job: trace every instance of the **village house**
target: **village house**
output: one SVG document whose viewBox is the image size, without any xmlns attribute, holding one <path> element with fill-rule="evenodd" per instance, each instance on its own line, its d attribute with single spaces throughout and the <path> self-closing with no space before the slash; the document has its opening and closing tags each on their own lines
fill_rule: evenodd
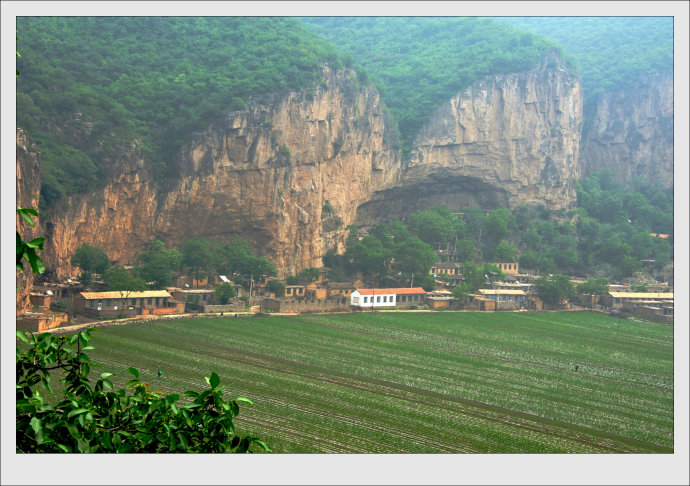
<svg viewBox="0 0 690 486">
<path fill-rule="evenodd" d="M 449 309 L 451 304 L 455 299 L 451 291 L 436 290 L 431 292 L 427 293 L 425 300 L 426 304 L 432 309 Z"/>
<path fill-rule="evenodd" d="M 328 289 L 322 286 L 316 282 L 313 282 L 305 287 L 305 298 L 310 299 L 315 299 L 322 300 L 326 299 L 328 293 Z"/>
<path fill-rule="evenodd" d="M 443 275 L 454 276 L 461 276 L 461 265 L 455 262 L 439 262 L 432 265 L 429 273 L 435 276 Z"/>
<path fill-rule="evenodd" d="M 519 266 L 518 262 L 489 262 L 490 264 L 495 265 L 504 273 L 507 275 L 519 275 Z"/>
<path fill-rule="evenodd" d="M 406 307 L 423 304 L 427 292 L 421 288 L 389 288 L 387 289 L 357 289 L 351 293 L 350 300 L 350 305 L 354 307 L 366 308 L 379 307 L 396 307 L 396 303 L 398 307 Z"/>
<path fill-rule="evenodd" d="M 668 304 L 673 305 L 674 296 L 673 292 L 625 292 L 609 291 L 608 295 L 602 296 L 602 303 L 608 307 L 615 309 L 633 310 L 640 305 L 655 305 Z"/>
<path fill-rule="evenodd" d="M 214 289 L 193 289 L 167 288 L 167 290 L 175 301 L 185 304 L 191 303 L 196 306 L 198 306 L 200 310 L 204 309 L 206 305 L 214 302 Z"/>
<path fill-rule="evenodd" d="M 356 289 L 352 284 L 345 282 L 329 282 L 327 285 L 327 294 L 328 298 L 337 298 L 341 297 L 345 298 L 349 297 L 351 293 Z"/>
<path fill-rule="evenodd" d="M 181 312 L 180 306 L 173 300 L 171 295 L 166 290 L 153 290 L 140 292 L 120 291 L 94 292 L 81 292 L 73 298 L 73 308 L 76 313 L 96 318 L 158 314 L 168 314 Z"/>
<path fill-rule="evenodd" d="M 298 298 L 305 298 L 305 286 L 301 285 L 285 285 L 285 298 L 291 299 Z"/>
<path fill-rule="evenodd" d="M 510 308 L 518 308 L 523 306 L 526 302 L 526 295 L 523 290 L 503 289 L 478 289 L 475 294 L 475 300 L 486 301 L 490 301 L 494 302 L 495 309 L 498 310 L 502 308 L 506 310 Z"/>
</svg>

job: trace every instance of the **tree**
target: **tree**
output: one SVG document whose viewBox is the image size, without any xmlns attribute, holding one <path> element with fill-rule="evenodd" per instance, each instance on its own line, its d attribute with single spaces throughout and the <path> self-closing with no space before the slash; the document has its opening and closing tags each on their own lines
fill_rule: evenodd
<svg viewBox="0 0 690 486">
<path fill-rule="evenodd" d="M 229 299 L 235 297 L 237 294 L 235 287 L 231 283 L 227 282 L 222 282 L 215 287 L 214 292 L 215 300 L 222 304 L 227 304 Z"/>
<path fill-rule="evenodd" d="M 494 251 L 494 260 L 500 262 L 515 262 L 516 258 L 517 249 L 504 240 L 499 242 Z"/>
<path fill-rule="evenodd" d="M 419 211 L 412 214 L 408 219 L 408 227 L 411 232 L 427 243 L 435 247 L 440 247 L 445 245 L 455 237 L 456 232 L 453 223 L 457 219 L 449 212 L 444 215 L 439 210 L 429 210 Z"/>
<path fill-rule="evenodd" d="M 393 268 L 405 275 L 416 274 L 427 274 L 437 259 L 436 255 L 432 247 L 417 237 L 411 236 L 404 240 L 395 244 L 393 252 L 395 256 Z"/>
<path fill-rule="evenodd" d="M 471 293 L 469 289 L 469 285 L 465 282 L 459 284 L 454 288 L 452 292 L 454 297 L 459 301 L 463 303 L 468 301 Z"/>
<path fill-rule="evenodd" d="M 576 291 L 578 294 L 593 295 L 604 295 L 608 294 L 609 290 L 609 286 L 608 281 L 604 276 L 600 278 L 587 280 L 587 281 L 583 283 L 576 286 Z"/>
<path fill-rule="evenodd" d="M 436 281 L 433 275 L 427 273 L 423 275 L 418 279 L 416 281 L 418 286 L 422 287 L 425 291 L 429 292 L 434 290 L 436 286 Z"/>
<path fill-rule="evenodd" d="M 372 236 L 365 236 L 362 240 L 356 241 L 352 246 L 348 247 L 345 253 L 345 258 L 347 263 L 352 271 L 360 271 L 367 275 L 372 275 L 377 274 L 382 275 L 386 272 L 390 258 L 390 252 L 386 250 L 380 240 Z"/>
<path fill-rule="evenodd" d="M 71 265 L 79 267 L 83 271 L 91 273 L 104 274 L 110 265 L 110 261 L 103 249 L 97 246 L 93 246 L 83 242 L 75 251 L 70 261 Z"/>
<path fill-rule="evenodd" d="M 283 297 L 285 294 L 285 283 L 279 280 L 270 280 L 267 284 L 267 288 L 277 297 Z"/>
<path fill-rule="evenodd" d="M 560 304 L 563 300 L 573 298 L 575 294 L 575 290 L 569 276 L 557 274 L 552 276 L 542 276 L 534 281 L 534 287 L 537 295 L 546 303 L 552 305 Z"/>
<path fill-rule="evenodd" d="M 298 283 L 303 285 L 308 284 L 319 279 L 320 275 L 319 269 L 315 267 L 308 267 L 301 270 L 297 276 Z"/>
<path fill-rule="evenodd" d="M 212 268 L 212 264 L 214 255 L 210 247 L 209 241 L 196 237 L 185 241 L 182 251 L 182 261 L 184 266 L 192 272 L 192 276 L 197 280 L 198 287 L 198 280 L 208 275 Z"/>
<path fill-rule="evenodd" d="M 71 265 L 81 268 L 81 275 L 80 280 L 86 289 L 90 287 L 94 273 L 100 274 L 104 274 L 110 265 L 110 261 L 102 248 L 83 243 L 75 251 L 70 261 Z"/>
<path fill-rule="evenodd" d="M 347 279 L 345 273 L 342 268 L 338 267 L 336 267 L 329 271 L 327 275 L 328 279 L 334 282 L 345 282 Z"/>
<path fill-rule="evenodd" d="M 237 434 L 232 420 L 239 414 L 239 403 L 253 404 L 250 400 L 240 397 L 233 400 L 225 400 L 219 376 L 214 372 L 206 378 L 209 388 L 202 392 L 188 391 L 183 394 L 193 400 L 189 403 L 176 405 L 180 398 L 177 394 L 164 395 L 160 392 L 151 392 L 149 385 L 141 380 L 137 369 L 129 367 L 132 378 L 128 383 L 128 390 L 115 390 L 107 372 L 93 383 L 88 380 L 92 364 L 86 352 L 92 335 L 88 330 L 70 336 L 36 335 L 17 331 L 17 337 L 22 344 L 16 350 L 16 451 L 22 453 L 117 453 L 198 452 L 204 453 L 225 452 L 252 452 L 250 448 L 254 443 L 267 452 L 272 451 L 263 441 L 251 436 Z M 52 370 L 59 370 L 64 374 L 62 398 L 54 405 L 46 401 L 39 388 L 52 392 L 50 384 Z"/>
<path fill-rule="evenodd" d="M 455 244 L 456 256 L 457 260 L 462 262 L 474 259 L 475 253 L 475 247 L 472 241 L 468 238 L 464 238 L 460 240 Z"/>
<path fill-rule="evenodd" d="M 142 263 L 137 270 L 139 275 L 147 282 L 152 282 L 151 287 L 155 289 L 160 289 L 172 285 L 173 271 L 181 267 L 182 256 L 178 250 L 174 249 L 166 249 L 164 243 L 157 239 L 149 245 L 147 249 L 139 254 L 136 258 Z"/>
<path fill-rule="evenodd" d="M 120 291 L 121 308 L 124 308 L 124 301 L 129 297 L 132 292 L 144 291 L 147 287 L 145 281 L 138 277 L 133 276 L 129 270 L 121 266 L 111 267 L 104 275 L 104 280 L 108 291 Z"/>
</svg>

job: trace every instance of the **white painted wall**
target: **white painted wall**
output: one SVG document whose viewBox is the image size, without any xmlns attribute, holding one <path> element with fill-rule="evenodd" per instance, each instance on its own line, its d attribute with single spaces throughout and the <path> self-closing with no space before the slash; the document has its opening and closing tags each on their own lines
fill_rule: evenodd
<svg viewBox="0 0 690 486">
<path fill-rule="evenodd" d="M 356 290 L 351 293 L 351 305 L 354 306 L 370 308 L 373 307 L 391 307 L 396 305 L 396 294 L 386 294 L 386 293 L 371 295 L 362 295 Z M 366 299 L 366 302 L 363 300 Z"/>
</svg>

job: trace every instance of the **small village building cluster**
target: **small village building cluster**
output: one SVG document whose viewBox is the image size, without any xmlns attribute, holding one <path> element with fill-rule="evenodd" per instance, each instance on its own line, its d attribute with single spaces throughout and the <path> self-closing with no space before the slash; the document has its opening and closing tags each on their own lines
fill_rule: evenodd
<svg viewBox="0 0 690 486">
<path fill-rule="evenodd" d="M 429 309 L 433 310 L 456 309 L 489 311 L 544 310 L 544 304 L 533 291 L 533 280 L 539 276 L 520 273 L 518 262 L 493 262 L 506 276 L 499 282 L 488 277 L 487 288 L 480 288 L 463 301 L 459 301 L 450 290 L 463 281 L 462 265 L 454 260 L 433 264 L 429 273 L 435 277 L 436 289 L 427 291 L 420 287 L 398 288 L 369 288 L 360 275 L 352 282 L 331 282 L 326 278 L 329 268 L 320 268 L 318 280 L 309 283 L 285 286 L 284 295 L 276 296 L 269 291 L 269 283 L 274 277 L 252 278 L 250 288 L 235 287 L 239 294 L 227 302 L 217 302 L 214 289 L 214 282 L 231 282 L 227 277 L 197 279 L 185 276 L 175 276 L 173 288 L 137 292 L 121 291 L 82 291 L 80 284 L 72 280 L 35 287 L 30 296 L 31 310 L 17 316 L 17 328 L 27 330 L 44 330 L 69 323 L 70 316 L 80 315 L 95 319 L 166 315 L 190 312 L 267 312 L 286 313 L 345 312 L 384 309 Z M 652 286 L 649 292 L 631 292 L 629 285 L 610 284 L 608 295 L 580 295 L 574 301 L 584 308 L 632 313 L 651 319 L 666 321 L 673 321 L 673 291 L 665 283 Z M 568 301 L 551 308 L 566 309 L 572 307 Z M 452 255 L 445 255 L 444 259 L 451 260 Z M 96 288 L 103 284 L 96 280 Z M 573 284 L 583 283 L 572 279 Z"/>
</svg>

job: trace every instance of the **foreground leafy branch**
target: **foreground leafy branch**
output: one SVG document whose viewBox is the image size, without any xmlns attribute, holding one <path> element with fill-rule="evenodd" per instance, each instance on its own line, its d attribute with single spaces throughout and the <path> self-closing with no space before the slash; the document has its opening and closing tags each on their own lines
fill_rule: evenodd
<svg viewBox="0 0 690 486">
<path fill-rule="evenodd" d="M 57 337 L 47 333 L 39 335 L 17 331 L 17 337 L 26 344 L 16 351 L 16 452 L 32 453 L 39 452 L 95 452 L 110 453 L 197 452 L 206 453 L 229 452 L 237 453 L 252 452 L 250 446 L 254 443 L 267 452 L 272 451 L 264 442 L 253 436 L 237 434 L 233 420 L 239 413 L 239 403 L 253 404 L 250 400 L 241 397 L 227 401 L 223 397 L 223 388 L 216 372 L 206 378 L 209 388 L 200 393 L 188 391 L 183 395 L 194 400 L 181 406 L 178 394 L 163 395 L 159 392 L 152 392 L 148 384 L 141 381 L 137 370 L 130 366 L 129 371 L 133 377 L 127 384 L 128 390 L 115 390 L 109 378 L 113 374 L 105 373 L 92 385 L 88 378 L 92 364 L 86 352 L 94 347 L 87 345 L 91 338 L 90 331 L 86 330 L 70 337 L 61 336 Z M 64 398 L 55 405 L 49 404 L 41 394 L 39 388 L 50 391 L 51 372 L 57 370 L 63 372 Z"/>
</svg>

